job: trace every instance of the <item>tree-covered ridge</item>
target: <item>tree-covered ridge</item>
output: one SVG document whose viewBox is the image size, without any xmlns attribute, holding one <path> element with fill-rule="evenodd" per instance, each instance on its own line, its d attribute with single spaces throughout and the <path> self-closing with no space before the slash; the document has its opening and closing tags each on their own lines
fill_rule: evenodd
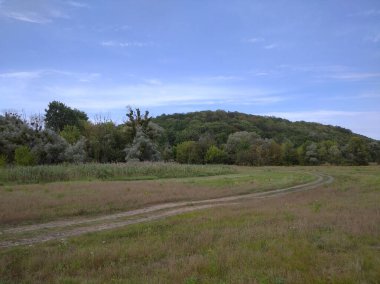
<svg viewBox="0 0 380 284">
<path fill-rule="evenodd" d="M 241 131 L 254 132 L 264 139 L 274 139 L 277 143 L 292 142 L 296 148 L 306 141 L 320 142 L 326 140 L 333 140 L 340 144 L 348 143 L 351 137 L 359 137 L 367 142 L 375 140 L 353 133 L 347 129 L 341 127 L 301 121 L 297 122 L 292 122 L 285 119 L 274 117 L 252 115 L 236 112 L 228 112 L 221 110 L 215 111 L 207 111 L 193 112 L 182 114 L 161 115 L 152 120 L 160 125 L 167 131 L 170 144 L 174 145 L 189 140 L 197 140 L 206 133 L 211 134 L 219 145 L 226 143 L 229 135 L 233 133 Z"/>
<path fill-rule="evenodd" d="M 45 116 L 35 115 L 28 120 L 15 113 L 6 113 L 0 116 L 0 166 L 11 165 L 24 165 L 95 162 L 105 163 L 135 160 L 144 161 L 176 161 L 180 163 L 200 164 L 211 163 L 261 166 L 262 165 L 317 165 L 322 164 L 353 165 L 365 165 L 371 162 L 380 162 L 380 142 L 354 133 L 344 128 L 304 122 L 292 122 L 280 118 L 251 115 L 236 112 L 214 111 L 206 111 L 183 114 L 162 115 L 155 118 L 150 117 L 148 110 L 143 113 L 138 109 L 127 108 L 125 122 L 118 125 L 107 119 L 98 119 L 94 122 L 88 120 L 87 114 L 79 110 L 70 108 L 62 103 L 53 101 L 45 111 Z"/>
<path fill-rule="evenodd" d="M 301 121 L 295 122 L 280 118 L 245 114 L 237 112 L 228 112 L 221 110 L 216 111 L 205 111 L 182 114 L 163 115 L 156 117 L 153 121 L 160 125 L 166 130 L 169 144 L 177 149 L 176 154 L 178 162 L 194 162 L 203 163 L 214 160 L 207 151 L 212 146 L 216 146 L 222 153 L 213 148 L 213 153 L 220 153 L 214 159 L 230 163 L 248 165 L 290 165 L 294 164 L 311 165 L 328 163 L 333 164 L 353 164 L 364 165 L 370 162 L 380 162 L 380 145 L 378 141 L 353 133 L 349 130 L 341 127 Z M 188 152 L 187 156 L 182 152 Z"/>
</svg>

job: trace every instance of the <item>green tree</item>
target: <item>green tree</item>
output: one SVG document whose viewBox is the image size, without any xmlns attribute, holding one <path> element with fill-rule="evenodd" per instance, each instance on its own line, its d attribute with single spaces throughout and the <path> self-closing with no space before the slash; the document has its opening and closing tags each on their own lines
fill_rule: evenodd
<svg viewBox="0 0 380 284">
<path fill-rule="evenodd" d="M 210 146 L 205 155 L 205 161 L 206 163 L 215 164 L 221 164 L 226 163 L 228 159 L 228 155 L 227 154 L 224 150 L 220 149 L 214 145 Z"/>
<path fill-rule="evenodd" d="M 181 143 L 176 146 L 176 161 L 180 163 L 182 163 L 201 164 L 203 160 L 203 159 L 199 145 L 194 141 L 186 141 Z"/>
<path fill-rule="evenodd" d="M 30 166 L 35 165 L 37 161 L 37 157 L 33 154 L 27 146 L 19 146 L 15 151 L 15 163 L 16 165 L 25 166 Z"/>
<path fill-rule="evenodd" d="M 81 137 L 81 133 L 78 127 L 73 125 L 65 125 L 63 130 L 60 133 L 61 137 L 63 137 L 68 143 L 72 145 L 79 141 Z"/>
<path fill-rule="evenodd" d="M 128 111 L 126 115 L 128 119 L 127 123 L 126 124 L 130 127 L 131 127 L 132 134 L 132 138 L 136 137 L 137 130 L 138 126 L 142 128 L 142 131 L 146 132 L 146 130 L 148 127 L 148 125 L 152 118 L 150 117 L 149 116 L 149 111 L 145 111 L 144 115 L 142 115 L 140 110 L 141 109 L 137 108 L 134 110 L 130 107 L 128 107 Z"/>
<path fill-rule="evenodd" d="M 281 147 L 282 149 L 282 164 L 285 165 L 294 165 L 298 163 L 298 161 L 297 152 L 293 144 L 289 142 L 284 142 Z"/>
<path fill-rule="evenodd" d="M 60 102 L 56 101 L 49 102 L 48 109 L 45 109 L 45 123 L 46 127 L 58 132 L 62 131 L 66 125 L 75 126 L 81 128 L 83 121 L 88 121 L 88 117 L 87 114 L 77 109 L 73 109 Z"/>
<path fill-rule="evenodd" d="M 347 154 L 349 163 L 351 163 L 355 165 L 368 165 L 368 159 L 369 155 L 368 148 L 365 142 L 361 138 L 357 137 L 352 137 L 349 142 L 347 146 Z"/>
<path fill-rule="evenodd" d="M 133 141 L 132 145 L 125 148 L 126 157 L 125 158 L 126 161 L 134 160 L 138 159 L 140 161 L 157 161 L 161 160 L 161 155 L 158 150 L 157 146 L 146 134 L 141 127 L 136 127 L 136 135 Z"/>
</svg>

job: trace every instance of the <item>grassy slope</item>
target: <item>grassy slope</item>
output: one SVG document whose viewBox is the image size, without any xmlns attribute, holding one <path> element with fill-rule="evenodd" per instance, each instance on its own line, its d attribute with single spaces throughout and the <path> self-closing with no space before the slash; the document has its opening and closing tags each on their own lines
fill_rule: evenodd
<svg viewBox="0 0 380 284">
<path fill-rule="evenodd" d="M 146 224 L 134 225 L 123 229 L 87 235 L 63 241 L 56 241 L 30 247 L 19 247 L 0 251 L 0 277 L 5 282 L 54 282 L 77 283 L 89 282 L 152 283 L 375 283 L 380 279 L 380 175 L 380 167 L 323 167 L 314 170 L 327 172 L 335 177 L 334 184 L 315 190 L 262 200 L 251 200 L 239 205 L 196 212 Z"/>
</svg>

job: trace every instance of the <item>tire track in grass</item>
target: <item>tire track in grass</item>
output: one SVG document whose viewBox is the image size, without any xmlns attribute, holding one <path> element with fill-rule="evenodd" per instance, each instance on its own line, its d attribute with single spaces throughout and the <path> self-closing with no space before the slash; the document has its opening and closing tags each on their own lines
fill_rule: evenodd
<svg viewBox="0 0 380 284">
<path fill-rule="evenodd" d="M 12 247 L 20 245 L 28 245 L 80 235 L 88 233 L 118 228 L 134 224 L 152 221 L 188 212 L 210 208 L 218 206 L 223 206 L 235 204 L 240 201 L 251 198 L 266 198 L 285 195 L 290 193 L 304 191 L 316 188 L 329 183 L 333 182 L 333 177 L 323 174 L 313 174 L 318 178 L 311 182 L 286 188 L 279 189 L 263 192 L 232 196 L 197 201 L 175 202 L 160 204 L 148 207 L 124 212 L 91 218 L 87 218 L 68 220 L 57 221 L 41 224 L 21 226 L 3 230 L 2 233 L 9 234 L 14 234 L 32 231 L 36 231 L 46 229 L 63 228 L 67 228 L 67 231 L 57 232 L 44 232 L 34 237 L 26 238 L 22 238 L 12 241 L 6 241 L 0 242 L 0 247 L 4 248 L 8 247 Z M 117 221 L 118 219 L 135 216 L 144 215 L 148 215 L 125 221 Z M 85 225 L 78 228 L 69 228 L 69 226 L 82 225 Z M 99 224 L 88 224 L 94 222 L 104 222 Z"/>
</svg>

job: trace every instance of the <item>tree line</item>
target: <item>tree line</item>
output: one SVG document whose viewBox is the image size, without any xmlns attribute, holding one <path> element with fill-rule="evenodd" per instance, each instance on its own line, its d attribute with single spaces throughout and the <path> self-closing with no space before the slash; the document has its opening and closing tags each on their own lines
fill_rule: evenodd
<svg viewBox="0 0 380 284">
<path fill-rule="evenodd" d="M 44 115 L 35 115 L 27 119 L 14 112 L 7 112 L 0 116 L 0 166 L 16 164 L 21 165 L 98 162 L 103 163 L 133 161 L 173 161 L 198 164 L 213 163 L 260 166 L 265 165 L 317 165 L 322 164 L 353 165 L 365 165 L 371 162 L 380 162 L 380 142 L 353 133 L 343 128 L 303 122 L 294 123 L 278 118 L 247 115 L 235 112 L 215 111 L 198 112 L 185 114 L 162 115 L 152 119 L 147 110 L 143 113 L 138 109 L 127 108 L 125 123 L 117 124 L 108 119 L 90 121 L 86 113 L 54 100 L 46 107 Z"/>
</svg>

